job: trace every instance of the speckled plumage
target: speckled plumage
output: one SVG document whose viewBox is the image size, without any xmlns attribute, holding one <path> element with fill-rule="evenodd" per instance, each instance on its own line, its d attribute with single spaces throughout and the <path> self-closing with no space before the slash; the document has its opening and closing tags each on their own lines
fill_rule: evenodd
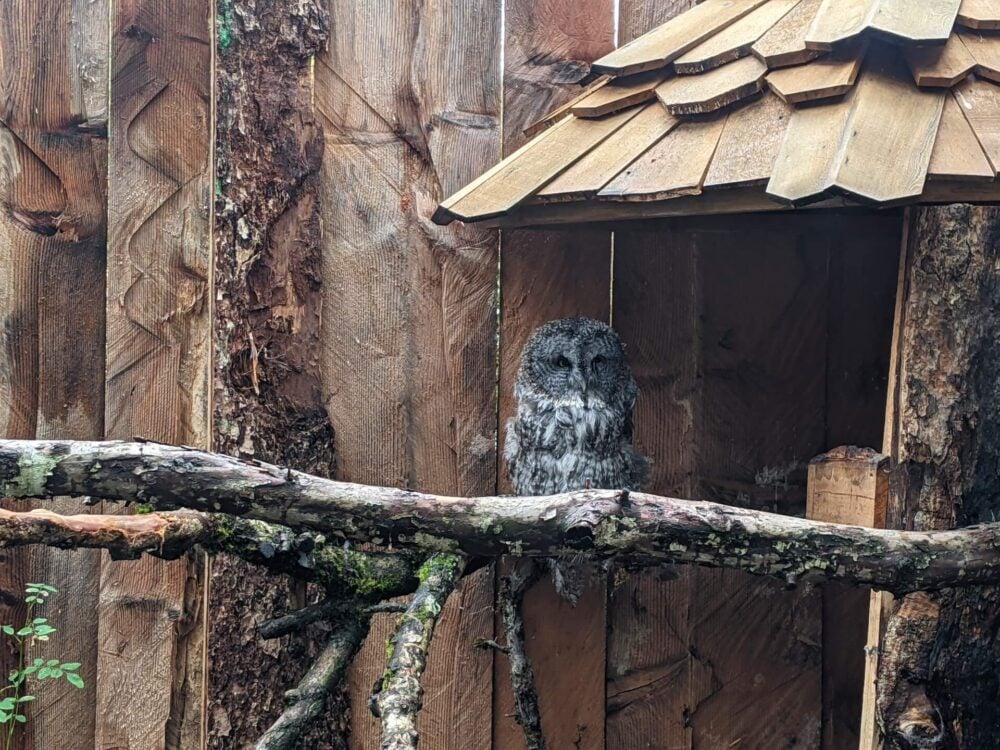
<svg viewBox="0 0 1000 750">
<path fill-rule="evenodd" d="M 576 318 L 552 321 L 536 329 L 523 350 L 514 390 L 518 405 L 516 415 L 507 422 L 504 454 L 514 492 L 519 495 L 539 495 L 590 488 L 640 490 L 648 472 L 648 461 L 634 450 L 632 413 L 638 390 L 618 336 L 611 327 L 594 319 Z M 570 569 L 561 565 L 554 571 L 557 587 L 575 601 L 583 581 L 568 581 Z"/>
<path fill-rule="evenodd" d="M 639 489 L 646 477 L 647 461 L 633 450 L 632 412 L 638 390 L 617 334 L 604 323 L 584 318 L 555 320 L 536 329 L 523 351 L 514 391 L 518 404 L 516 415 L 508 421 L 504 454 L 515 493 L 519 495 L 550 494 L 584 488 Z"/>
</svg>

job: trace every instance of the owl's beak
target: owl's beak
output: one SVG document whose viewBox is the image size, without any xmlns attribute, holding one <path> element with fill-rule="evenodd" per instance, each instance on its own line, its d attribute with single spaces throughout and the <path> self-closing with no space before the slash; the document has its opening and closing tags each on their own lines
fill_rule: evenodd
<svg viewBox="0 0 1000 750">
<path fill-rule="evenodd" d="M 571 385 L 579 390 L 582 394 L 586 395 L 588 386 L 587 380 L 581 372 L 575 368 L 574 369 L 571 374 Z"/>
</svg>

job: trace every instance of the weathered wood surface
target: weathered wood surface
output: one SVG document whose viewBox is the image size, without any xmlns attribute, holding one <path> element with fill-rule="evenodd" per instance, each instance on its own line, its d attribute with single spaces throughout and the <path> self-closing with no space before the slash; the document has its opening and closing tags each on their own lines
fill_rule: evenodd
<svg viewBox="0 0 1000 750">
<path fill-rule="evenodd" d="M 996 173 L 1000 174 L 1000 104 L 990 95 L 996 84 L 970 77 L 958 84 L 953 90 L 954 95 L 982 148 Z"/>
<path fill-rule="evenodd" d="M 940 86 L 949 88 L 960 81 L 976 67 L 976 60 L 969 51 L 962 39 L 964 35 L 954 33 L 943 46 L 905 47 L 903 53 L 915 81 L 919 86 Z"/>
<path fill-rule="evenodd" d="M 669 79 L 655 89 L 657 96 L 670 113 L 676 115 L 702 114 L 712 112 L 757 93 L 762 89 L 767 67 L 755 57 L 745 57 L 697 76 L 677 76 Z"/>
<path fill-rule="evenodd" d="M 327 5 L 333 21 L 328 51 L 316 58 L 315 98 L 326 139 L 320 196 L 324 226 L 322 279 L 324 312 L 321 357 L 324 399 L 337 435 L 337 477 L 460 494 L 493 491 L 496 467 L 495 357 L 497 236 L 479 229 L 436 228 L 428 219 L 438 203 L 498 160 L 500 153 L 500 8 L 498 0 L 426 5 L 332 0 Z M 492 653 L 471 648 L 476 637 L 492 637 L 492 572 L 481 571 L 452 596 L 438 628 L 424 680 L 425 706 L 420 718 L 423 745 L 444 750 L 490 746 Z M 352 748 L 377 747 L 379 727 L 366 706 L 371 686 L 384 667 L 384 642 L 393 626 L 393 617 L 379 616 L 349 678 L 352 709 Z"/>
<path fill-rule="evenodd" d="M 765 96 L 729 113 L 703 182 L 703 187 L 734 187 L 765 184 L 770 174 L 785 134 L 793 108 L 775 96 Z"/>
<path fill-rule="evenodd" d="M 975 133 L 957 101 L 952 95 L 947 95 L 945 101 L 937 136 L 928 169 L 928 180 L 952 178 L 994 180 L 995 172 L 983 150 Z"/>
<path fill-rule="evenodd" d="M 142 437 L 205 447 L 210 443 L 209 393 L 211 369 L 210 292 L 211 100 L 211 23 L 215 11 L 197 0 L 130 0 L 113 4 L 110 123 L 109 224 L 105 434 L 110 437 Z M 130 563 L 103 562 L 99 610 L 98 746 L 139 748 L 188 747 L 201 742 L 204 629 L 204 579 L 200 561 L 165 563 L 148 559 Z"/>
<path fill-rule="evenodd" d="M 0 349 L 0 435 L 7 437 L 46 437 L 95 438 L 102 434 L 104 355 L 104 278 L 106 234 L 108 3 L 101 0 L 89 4 L 26 0 L 0 6 L 0 135 Z M 79 661 L 86 688 L 81 691 L 60 680 L 41 684 L 29 712 L 33 719 L 25 732 L 17 732 L 15 746 L 23 750 L 55 747 L 77 750 L 94 747 L 98 646 L 96 610 L 100 571 L 100 552 L 4 551 L 0 559 L 0 621 L 11 624 L 25 613 L 15 604 L 24 598 L 24 583 L 45 581 L 61 589 L 43 613 L 59 633 L 39 654 Z M 67 513 L 81 510 L 78 500 L 57 501 L 54 508 Z M 0 670 L 5 676 L 13 664 L 9 651 L 0 652 Z"/>
<path fill-rule="evenodd" d="M 798 103 L 834 97 L 845 93 L 854 84 L 867 50 L 867 45 L 864 41 L 853 45 L 847 45 L 815 61 L 800 66 L 781 68 L 767 74 L 767 85 L 783 100 L 790 103 Z"/>
<path fill-rule="evenodd" d="M 330 22 L 322 2 L 294 3 L 272 0 L 251 5 L 241 2 L 226 4 L 218 20 L 216 61 L 217 89 L 214 303 L 215 384 L 212 440 L 217 451 L 279 463 L 322 476 L 333 477 L 335 458 L 334 436 L 325 408 L 319 372 L 323 299 L 321 292 L 321 234 L 317 177 L 324 147 L 322 130 L 312 113 L 309 58 L 324 47 Z M 330 636 L 323 626 L 312 627 L 277 644 L 261 641 L 253 625 L 304 604 L 310 594 L 302 584 L 279 578 L 234 557 L 222 555 L 212 560 L 209 603 L 208 746 L 214 748 L 250 747 L 284 710 L 284 693 L 302 678 Z M 320 718 L 300 741 L 314 749 L 346 747 L 346 697 L 329 700 Z"/>
<path fill-rule="evenodd" d="M 901 347 L 899 407 L 896 416 L 901 475 L 892 500 L 897 523 L 906 528 L 935 529 L 979 523 L 995 518 L 1000 487 L 996 467 L 1000 457 L 1000 394 L 995 373 L 1000 363 L 1000 320 L 998 262 L 1000 216 L 995 208 L 958 205 L 918 209 L 910 239 Z M 1000 589 L 994 587 L 960 591 L 944 591 L 929 598 L 929 606 L 917 607 L 917 597 L 906 598 L 889 623 L 888 635 L 909 635 L 904 642 L 886 640 L 880 669 L 879 714 L 890 747 L 922 737 L 926 748 L 980 748 L 993 746 L 1000 735 L 1000 714 L 996 700 L 997 653 L 996 614 L 1000 606 Z"/>
<path fill-rule="evenodd" d="M 823 0 L 803 0 L 752 46 L 752 52 L 771 68 L 802 64 L 822 54 L 805 46 L 805 37 Z"/>
<path fill-rule="evenodd" d="M 764 504 L 788 513 L 804 511 L 804 462 L 812 447 L 823 450 L 827 434 L 871 436 L 880 432 L 878 387 L 891 313 L 891 293 L 897 243 L 890 228 L 899 224 L 892 216 L 822 222 L 797 216 L 781 224 L 749 218 L 660 222 L 645 230 L 616 231 L 615 324 L 625 339 L 640 384 L 639 447 L 654 457 L 654 486 L 660 491 L 681 491 L 737 503 Z M 819 744 L 820 698 L 819 649 L 804 647 L 798 656 L 774 652 L 776 642 L 787 643 L 789 631 L 818 644 L 820 603 L 815 598 L 754 585 L 737 575 L 681 571 L 679 580 L 631 579 L 612 595 L 609 638 L 608 747 L 635 747 L 642 737 L 663 736 L 670 747 L 724 746 L 740 738 L 754 747 L 779 746 L 784 736 Z M 756 238 L 750 256 L 725 241 L 734 235 Z M 757 687 L 740 682 L 745 669 L 766 676 Z M 748 588 L 767 604 L 763 611 L 743 597 Z M 855 293 L 852 279 L 864 270 L 867 287 Z M 841 313 L 855 305 L 863 311 L 840 325 Z M 748 467 L 774 466 L 776 473 L 756 476 Z M 875 412 L 864 413 L 874 389 Z M 779 410 L 768 417 L 756 409 Z M 858 244 L 847 236 L 871 238 Z M 697 615 L 718 608 L 710 618 Z M 712 585 L 723 593 L 706 594 Z M 881 303 L 889 312 L 876 314 Z"/>
<path fill-rule="evenodd" d="M 502 233 L 499 438 L 502 442 L 506 421 L 514 414 L 513 385 L 523 344 L 536 327 L 555 318 L 583 315 L 605 321 L 609 319 L 611 248 L 610 231 L 566 232 L 511 231 Z M 557 594 L 546 574 L 525 596 L 523 608 L 528 656 L 532 660 L 540 702 L 542 728 L 549 748 L 568 747 L 596 750 L 604 745 L 604 647 L 606 588 L 602 579 L 587 589 L 575 609 Z M 511 153 L 523 143 L 523 126 L 575 94 L 575 82 L 585 76 L 590 62 L 609 52 L 614 44 L 614 3 L 610 0 L 538 2 L 531 0 L 507 0 L 506 9 L 503 153 Z M 494 662 L 493 747 L 525 748 L 524 734 L 514 721 L 509 662 L 499 653 Z M 498 490 L 509 491 L 505 465 L 498 466 Z"/>
</svg>

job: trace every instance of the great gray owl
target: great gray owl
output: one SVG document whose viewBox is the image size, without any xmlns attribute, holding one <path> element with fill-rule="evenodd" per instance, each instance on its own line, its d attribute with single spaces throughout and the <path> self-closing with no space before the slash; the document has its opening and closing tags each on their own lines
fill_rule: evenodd
<svg viewBox="0 0 1000 750">
<path fill-rule="evenodd" d="M 637 385 L 624 355 L 621 340 L 610 326 L 589 318 L 555 320 L 536 329 L 523 349 L 514 390 L 517 406 L 516 415 L 507 422 L 504 454 L 513 488 L 517 495 L 542 495 L 589 488 L 639 490 L 647 477 L 648 461 L 633 449 L 633 409 L 637 393 Z M 559 565 L 553 567 L 556 588 L 574 602 L 583 588 L 585 572 L 578 566 Z"/>
</svg>

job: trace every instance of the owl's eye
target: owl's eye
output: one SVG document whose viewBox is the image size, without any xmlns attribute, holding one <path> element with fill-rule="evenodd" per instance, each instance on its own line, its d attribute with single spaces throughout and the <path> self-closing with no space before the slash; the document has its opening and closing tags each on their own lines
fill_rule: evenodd
<svg viewBox="0 0 1000 750">
<path fill-rule="evenodd" d="M 569 368 L 570 364 L 569 360 L 564 356 L 560 355 L 560 356 L 556 358 L 555 363 L 556 367 L 563 369 Z"/>
<path fill-rule="evenodd" d="M 595 369 L 601 367 L 606 361 L 605 357 L 600 355 L 596 355 L 592 360 L 592 365 Z"/>
</svg>

